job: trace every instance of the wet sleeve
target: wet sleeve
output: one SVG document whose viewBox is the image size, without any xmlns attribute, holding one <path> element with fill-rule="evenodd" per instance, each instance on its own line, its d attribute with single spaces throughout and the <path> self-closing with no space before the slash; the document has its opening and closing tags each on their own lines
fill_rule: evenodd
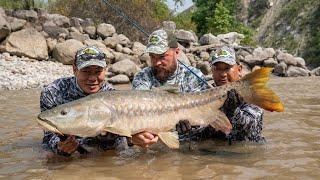
<svg viewBox="0 0 320 180">
<path fill-rule="evenodd" d="M 193 72 L 197 74 L 197 76 L 193 75 L 195 74 L 190 73 L 189 76 L 189 80 L 186 81 L 189 82 L 190 82 L 191 87 L 191 91 L 193 92 L 197 92 L 202 91 L 206 89 L 208 89 L 208 85 L 204 82 L 206 82 L 206 79 L 203 73 L 199 70 L 194 68 L 193 71 Z"/>
<path fill-rule="evenodd" d="M 54 97 L 53 99 L 51 92 L 45 89 L 41 92 L 40 99 L 40 106 L 41 112 L 46 111 L 44 110 L 50 109 L 55 106 L 56 106 L 56 103 L 54 101 Z"/>
<path fill-rule="evenodd" d="M 149 78 L 148 77 L 147 73 L 143 72 L 141 72 L 137 73 L 134 77 L 134 78 L 132 82 L 132 89 L 135 90 L 150 90 L 151 87 Z"/>
<path fill-rule="evenodd" d="M 62 152 L 58 150 L 57 145 L 59 141 L 60 143 L 60 139 L 57 134 L 53 133 L 49 131 L 44 131 L 44 135 L 43 139 L 42 146 L 45 150 L 49 150 L 56 154 L 63 155 L 69 155 L 66 153 Z M 49 91 L 45 89 L 41 92 L 40 99 L 40 106 L 41 112 L 52 108 L 56 106 L 56 104 L 50 91 Z"/>
<path fill-rule="evenodd" d="M 232 139 L 237 140 L 246 140 L 258 142 L 260 141 L 264 141 L 264 139 L 261 134 L 263 126 L 263 110 L 256 106 L 248 104 L 243 104 L 235 110 L 234 115 L 230 120 L 233 127 L 233 129 L 231 133 Z"/>
<path fill-rule="evenodd" d="M 42 145 L 43 148 L 48 151 L 51 151 L 56 154 L 63 155 L 64 155 L 63 152 L 61 152 L 59 151 L 57 146 L 58 144 L 59 141 L 60 143 L 60 138 L 56 134 L 49 131 L 44 131 L 44 135 Z"/>
</svg>

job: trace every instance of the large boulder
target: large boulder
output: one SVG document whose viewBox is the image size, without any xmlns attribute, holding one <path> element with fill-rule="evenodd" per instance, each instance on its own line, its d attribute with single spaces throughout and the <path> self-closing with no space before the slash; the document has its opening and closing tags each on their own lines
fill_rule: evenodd
<svg viewBox="0 0 320 180">
<path fill-rule="evenodd" d="M 56 25 L 52 22 L 45 22 L 47 23 L 43 24 L 43 31 L 47 33 L 50 37 L 54 38 L 58 38 L 60 34 L 67 34 L 70 32 L 65 28 L 63 28 Z"/>
<path fill-rule="evenodd" d="M 280 51 L 277 51 L 277 58 L 279 62 L 283 62 L 282 61 L 286 63 L 289 67 L 289 65 L 296 66 L 297 66 L 298 63 L 296 58 L 292 55 L 288 53 L 284 53 Z"/>
<path fill-rule="evenodd" d="M 278 63 L 274 58 L 270 58 L 266 60 L 263 62 L 263 65 L 266 67 L 272 67 L 272 68 L 276 66 Z"/>
<path fill-rule="evenodd" d="M 297 66 L 300 67 L 304 68 L 305 70 L 306 68 L 306 64 L 304 59 L 300 57 L 295 57 L 296 63 L 297 61 Z"/>
<path fill-rule="evenodd" d="M 10 26 L 8 22 L 6 20 L 4 16 L 0 15 L 0 41 L 1 41 L 7 37 L 10 33 Z"/>
<path fill-rule="evenodd" d="M 278 75 L 279 76 L 285 76 L 287 68 L 287 67 L 286 63 L 282 61 L 283 62 L 281 62 L 274 67 L 274 74 Z"/>
<path fill-rule="evenodd" d="M 115 36 L 109 37 L 108 36 L 105 40 L 104 38 L 104 43 L 107 47 L 114 48 L 115 48 L 118 43 L 118 39 L 116 35 Z"/>
<path fill-rule="evenodd" d="M 87 34 L 83 34 L 79 32 L 70 32 L 68 38 L 69 39 L 74 39 L 80 41 L 80 42 L 84 42 L 86 40 L 90 39 L 89 35 Z"/>
<path fill-rule="evenodd" d="M 8 17 L 7 19 L 10 26 L 11 31 L 13 32 L 23 29 L 24 26 L 26 25 L 27 21 L 25 20 L 12 17 Z"/>
<path fill-rule="evenodd" d="M 84 32 L 88 34 L 90 37 L 91 38 L 93 39 L 96 38 L 96 27 L 94 26 L 88 26 L 84 28 Z"/>
<path fill-rule="evenodd" d="M 112 77 L 107 80 L 109 83 L 114 84 L 126 84 L 130 82 L 130 80 L 128 76 L 123 74 L 119 74 L 117 75 Z"/>
<path fill-rule="evenodd" d="M 311 74 L 316 76 L 320 76 L 320 67 L 316 68 L 311 71 Z"/>
<path fill-rule="evenodd" d="M 123 74 L 127 75 L 130 79 L 133 78 L 134 74 L 141 70 L 140 69 L 135 63 L 128 59 L 126 59 L 115 63 L 114 65 L 113 63 L 109 69 L 109 71 L 115 74 Z"/>
<path fill-rule="evenodd" d="M 229 32 L 231 33 L 223 34 L 219 34 L 217 37 L 225 43 L 227 43 L 227 44 L 236 46 L 240 44 L 241 40 L 244 39 L 244 35 L 242 34 L 240 34 L 236 32 Z"/>
<path fill-rule="evenodd" d="M 118 43 L 122 45 L 122 46 L 126 46 L 126 48 L 129 44 L 130 46 L 131 41 L 128 39 L 130 38 L 128 38 L 124 35 L 123 34 L 119 34 L 117 37 L 118 39 Z"/>
<path fill-rule="evenodd" d="M 61 63 L 70 65 L 72 64 L 75 57 L 76 51 L 83 47 L 83 44 L 79 41 L 72 39 L 71 39 L 64 42 L 56 44 L 55 48 L 53 50 L 53 58 L 54 58 Z"/>
<path fill-rule="evenodd" d="M 97 34 L 103 38 L 111 37 L 115 32 L 116 34 L 116 31 L 114 27 L 115 26 L 113 26 L 110 24 L 103 23 L 99 25 L 98 24 L 97 30 Z"/>
<path fill-rule="evenodd" d="M 133 53 L 140 56 L 145 52 L 146 48 L 146 46 L 139 42 L 134 42 L 132 48 Z"/>
<path fill-rule="evenodd" d="M 293 66 L 289 66 L 289 67 L 286 73 L 286 76 L 291 77 L 304 76 L 308 76 L 310 72 L 307 70 L 300 67 Z"/>
<path fill-rule="evenodd" d="M 16 10 L 18 11 L 14 11 L 13 14 L 14 17 L 18 17 L 17 18 L 26 20 L 30 22 L 36 22 L 38 19 L 38 15 L 36 11 L 32 10 Z"/>
<path fill-rule="evenodd" d="M 199 41 L 200 45 L 208 45 L 215 44 L 219 45 L 220 43 L 220 39 L 210 33 L 208 34 L 206 34 L 201 37 Z"/>
<path fill-rule="evenodd" d="M 179 42 L 186 43 L 196 42 L 196 39 L 194 35 L 191 31 L 181 30 L 179 30 L 175 32 L 176 37 Z"/>
<path fill-rule="evenodd" d="M 48 14 L 46 18 L 47 18 L 47 21 L 52 22 L 56 25 L 60 27 L 62 27 L 66 28 L 70 27 L 70 19 L 68 17 L 58 14 Z"/>
<path fill-rule="evenodd" d="M 33 59 L 44 60 L 48 59 L 48 52 L 46 40 L 43 35 L 35 30 L 36 29 L 26 29 L 19 31 L 11 33 L 9 37 L 7 39 L 4 45 L 5 47 L 5 51 L 8 52 L 13 55 L 21 56 L 25 56 Z"/>
</svg>

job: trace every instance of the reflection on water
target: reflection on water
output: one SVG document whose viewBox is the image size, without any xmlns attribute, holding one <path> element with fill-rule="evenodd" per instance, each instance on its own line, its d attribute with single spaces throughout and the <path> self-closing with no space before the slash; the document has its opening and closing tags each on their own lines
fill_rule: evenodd
<svg viewBox="0 0 320 180">
<path fill-rule="evenodd" d="M 23 178 L 44 178 L 65 179 L 70 178 L 103 179 L 107 178 L 114 179 L 136 178 L 157 179 L 187 179 L 202 178 L 206 179 L 215 178 L 221 179 L 274 178 L 292 179 L 297 178 L 318 179 L 320 175 L 320 99 L 320 77 L 308 77 L 306 78 L 275 78 L 271 80 L 270 85 L 282 99 L 286 108 L 286 113 L 265 113 L 264 126 L 263 132 L 269 142 L 265 144 L 238 143 L 230 146 L 223 142 L 206 141 L 199 143 L 184 143 L 179 151 L 173 151 L 160 147 L 151 150 L 136 152 L 133 157 L 119 156 L 111 151 L 94 153 L 85 157 L 76 156 L 68 159 L 64 158 L 47 159 L 47 154 L 41 149 L 42 130 L 37 125 L 35 119 L 39 111 L 39 90 L 7 91 L 0 91 L 0 178 L 14 177 L 18 179 Z"/>
</svg>

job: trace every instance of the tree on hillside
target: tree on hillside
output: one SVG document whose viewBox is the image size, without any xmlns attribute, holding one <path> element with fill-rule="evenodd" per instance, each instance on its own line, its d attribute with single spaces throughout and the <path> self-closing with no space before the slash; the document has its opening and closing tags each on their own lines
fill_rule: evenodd
<svg viewBox="0 0 320 180">
<path fill-rule="evenodd" d="M 114 25 L 118 33 L 122 33 L 129 37 L 133 40 L 146 40 L 143 34 L 135 28 L 122 17 L 115 12 L 107 6 L 100 0 L 56 0 L 56 2 L 51 4 L 49 10 L 50 8 L 51 13 L 59 13 L 69 17 L 92 18 L 96 24 L 103 23 L 108 23 Z M 165 3 L 161 0 L 145 1 L 147 0 L 108 0 L 113 6 L 117 8 L 122 10 L 125 14 L 133 19 L 139 23 L 143 27 L 146 32 L 151 32 L 160 26 L 162 21 L 169 19 L 170 14 L 170 10 Z"/>
<path fill-rule="evenodd" d="M 250 28 L 242 24 L 241 22 L 237 21 L 236 16 L 238 0 L 209 0 L 211 1 L 205 0 L 192 0 L 197 7 L 192 17 L 192 21 L 196 24 L 197 29 L 197 33 L 201 35 L 208 33 L 213 33 L 211 34 L 217 35 L 223 33 L 231 32 L 233 31 L 241 33 L 245 35 L 245 39 L 242 43 L 252 45 L 254 44 L 252 40 L 253 32 Z"/>
</svg>

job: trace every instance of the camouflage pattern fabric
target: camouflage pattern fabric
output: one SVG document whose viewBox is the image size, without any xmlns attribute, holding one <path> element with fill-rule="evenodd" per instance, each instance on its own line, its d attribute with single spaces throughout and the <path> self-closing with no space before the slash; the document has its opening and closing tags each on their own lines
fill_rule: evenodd
<svg viewBox="0 0 320 180">
<path fill-rule="evenodd" d="M 149 67 L 145 68 L 136 74 L 132 82 L 132 88 L 136 90 L 149 90 L 155 87 L 158 87 L 168 85 L 179 85 L 180 89 L 180 92 L 194 92 L 204 90 L 208 88 L 208 86 L 200 80 L 193 74 L 187 69 L 179 64 L 178 63 L 177 69 L 172 76 L 170 76 L 166 82 L 161 82 L 157 80 L 155 76 L 151 67 Z M 196 74 L 203 79 L 205 79 L 205 78 L 201 71 L 198 69 L 192 67 L 188 67 Z"/>
<path fill-rule="evenodd" d="M 86 96 L 86 95 L 79 87 L 76 82 L 76 77 L 70 77 L 68 78 L 63 78 L 56 80 L 52 83 L 47 86 L 42 90 L 40 98 L 40 105 L 41 111 L 47 110 L 57 106 L 63 104 L 73 101 Z M 114 149 L 116 144 L 124 138 L 119 136 L 108 133 L 105 137 L 100 135 L 92 138 L 88 138 L 76 137 L 76 140 L 79 142 L 80 146 L 86 147 L 90 147 L 97 146 L 104 150 L 107 149 Z M 54 133 L 48 131 L 44 131 L 43 141 L 42 145 L 45 150 L 48 150 L 60 155 L 69 155 L 59 151 L 57 147 L 58 142 L 62 140 L 60 136 Z M 115 90 L 111 85 L 105 83 L 99 91 L 108 91 Z"/>
</svg>

